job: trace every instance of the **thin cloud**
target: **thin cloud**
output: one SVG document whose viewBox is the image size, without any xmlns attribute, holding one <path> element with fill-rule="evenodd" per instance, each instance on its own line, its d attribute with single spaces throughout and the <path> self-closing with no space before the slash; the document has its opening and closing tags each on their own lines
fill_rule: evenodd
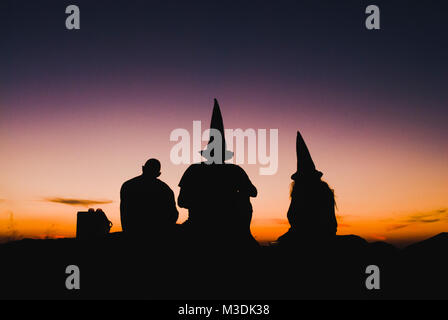
<svg viewBox="0 0 448 320">
<path fill-rule="evenodd" d="M 405 228 L 409 226 L 409 224 L 396 224 L 398 225 L 393 225 L 387 228 L 387 231 L 394 231 Z"/>
<path fill-rule="evenodd" d="M 60 198 L 56 197 L 54 198 L 49 198 L 43 199 L 48 202 L 49 202 L 62 204 L 74 206 L 82 206 L 86 207 L 94 205 L 108 204 L 114 202 L 111 200 L 96 200 L 84 199 L 64 198 Z"/>
<path fill-rule="evenodd" d="M 423 213 L 418 213 L 413 215 L 408 218 L 407 222 L 410 223 L 433 223 L 438 222 L 442 220 L 448 219 L 447 209 L 443 207 L 443 209 L 436 210 L 431 212 Z"/>
<path fill-rule="evenodd" d="M 425 224 L 436 223 L 442 221 L 448 221 L 448 209 L 445 208 L 440 209 L 428 212 L 423 212 L 415 213 L 402 220 L 388 226 L 386 228 L 387 231 L 394 231 L 402 229 L 407 227 L 413 224 Z"/>
<path fill-rule="evenodd" d="M 432 223 L 441 221 L 441 219 L 421 219 L 421 221 L 419 222 L 426 223 Z"/>
</svg>

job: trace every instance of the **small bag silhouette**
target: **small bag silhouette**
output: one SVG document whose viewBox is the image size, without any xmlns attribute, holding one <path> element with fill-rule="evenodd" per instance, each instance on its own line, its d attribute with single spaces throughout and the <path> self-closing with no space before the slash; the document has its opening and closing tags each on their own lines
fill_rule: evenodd
<svg viewBox="0 0 448 320">
<path fill-rule="evenodd" d="M 105 237 L 109 232 L 112 226 L 112 222 L 108 220 L 107 216 L 105 214 L 100 208 L 95 211 L 92 207 L 86 212 L 77 212 L 77 226 L 76 237 L 79 239 L 92 239 Z"/>
</svg>

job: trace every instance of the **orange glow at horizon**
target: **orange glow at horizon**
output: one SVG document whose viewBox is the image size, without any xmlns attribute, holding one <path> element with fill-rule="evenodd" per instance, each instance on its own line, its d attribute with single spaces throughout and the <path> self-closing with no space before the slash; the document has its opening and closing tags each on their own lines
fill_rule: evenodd
<svg viewBox="0 0 448 320">
<path fill-rule="evenodd" d="M 318 125 L 311 121 L 285 118 L 280 115 L 273 115 L 266 109 L 255 115 L 241 106 L 227 111 L 225 102 L 221 104 L 226 128 L 279 128 L 279 170 L 274 176 L 261 176 L 259 172 L 260 164 L 242 166 L 260 193 L 252 201 L 254 211 L 251 229 L 256 239 L 263 242 L 274 241 L 289 228 L 286 219 L 289 202 L 290 175 L 295 171 L 295 132 L 300 128 L 318 169 L 324 173 L 323 179 L 335 190 L 339 228 L 337 234 L 356 234 L 370 241 L 382 240 L 399 243 L 426 238 L 448 230 L 448 177 L 446 148 L 431 144 L 425 132 L 406 131 L 406 125 L 399 127 L 392 125 L 380 131 L 376 128 L 384 125 L 372 118 L 370 126 L 341 129 L 332 119 L 320 118 Z M 94 115 L 64 122 L 45 120 L 38 124 L 21 122 L 21 129 L 10 123 L 0 126 L 0 145 L 5 154 L 0 159 L 1 176 L 0 189 L 0 238 L 7 239 L 25 237 L 70 237 L 75 235 L 77 211 L 84 211 L 89 207 L 102 208 L 113 223 L 112 232 L 121 231 L 119 212 L 119 190 L 123 182 L 140 174 L 142 164 L 150 157 L 158 158 L 162 164 L 161 179 L 171 187 L 177 197 L 179 193 L 178 183 L 187 166 L 172 164 L 169 157 L 171 147 L 176 143 L 169 141 L 170 132 L 177 128 L 191 129 L 193 120 L 202 120 L 203 130 L 208 126 L 210 110 L 193 110 L 187 115 L 173 116 L 175 108 L 167 106 L 167 117 L 162 123 L 150 116 L 142 117 L 138 114 L 119 117 L 114 114 L 98 116 Z M 88 205 L 51 202 L 50 198 L 97 200 L 107 203 Z M 187 212 L 181 209 L 179 222 L 186 220 Z"/>
</svg>

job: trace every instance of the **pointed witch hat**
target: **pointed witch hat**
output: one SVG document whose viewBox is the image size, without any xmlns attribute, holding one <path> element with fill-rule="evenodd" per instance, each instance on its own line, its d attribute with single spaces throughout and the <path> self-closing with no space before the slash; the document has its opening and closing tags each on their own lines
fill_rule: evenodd
<svg viewBox="0 0 448 320">
<path fill-rule="evenodd" d="M 296 145 L 297 163 L 297 171 L 291 177 L 292 180 L 296 180 L 300 178 L 316 178 L 320 179 L 323 175 L 321 171 L 316 170 L 316 168 L 309 151 L 305 142 L 299 131 L 297 131 Z"/>
<path fill-rule="evenodd" d="M 231 159 L 235 153 L 226 149 L 225 134 L 222 116 L 218 102 L 215 98 L 214 100 L 214 104 L 212 116 L 211 120 L 210 129 L 214 129 L 218 130 L 221 134 L 222 140 L 222 163 L 227 160 Z M 214 138 L 211 134 L 209 142 L 205 150 L 200 152 L 202 156 L 208 160 L 211 160 L 214 156 L 214 151 L 212 148 L 210 151 L 210 144 L 213 142 Z"/>
</svg>

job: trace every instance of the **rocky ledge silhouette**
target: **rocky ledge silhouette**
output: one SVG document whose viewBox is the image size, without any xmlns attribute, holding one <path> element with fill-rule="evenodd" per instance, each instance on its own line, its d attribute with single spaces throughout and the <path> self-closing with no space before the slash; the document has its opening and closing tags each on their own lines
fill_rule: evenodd
<svg viewBox="0 0 448 320">
<path fill-rule="evenodd" d="M 91 240 L 70 239 L 42 240 L 25 239 L 0 245 L 0 254 L 2 261 L 0 268 L 0 299 L 21 298 L 58 299 L 115 298 L 180 299 L 309 299 L 315 298 L 360 299 L 448 299 L 447 287 L 448 281 L 446 250 L 448 246 L 448 233 L 442 233 L 430 239 L 399 249 L 385 242 L 370 243 L 356 235 L 338 236 L 331 242 L 320 242 L 312 239 L 291 245 L 276 244 L 251 248 L 225 247 L 206 243 L 199 247 L 193 247 L 181 238 L 168 242 L 163 240 L 146 243 L 126 238 L 122 233 L 112 233 L 103 239 Z M 65 272 L 67 265 L 76 265 L 80 268 L 81 290 L 67 290 L 65 286 L 67 276 Z M 380 271 L 380 290 L 367 290 L 365 283 L 367 278 L 366 269 L 368 265 L 377 265 Z"/>
</svg>

